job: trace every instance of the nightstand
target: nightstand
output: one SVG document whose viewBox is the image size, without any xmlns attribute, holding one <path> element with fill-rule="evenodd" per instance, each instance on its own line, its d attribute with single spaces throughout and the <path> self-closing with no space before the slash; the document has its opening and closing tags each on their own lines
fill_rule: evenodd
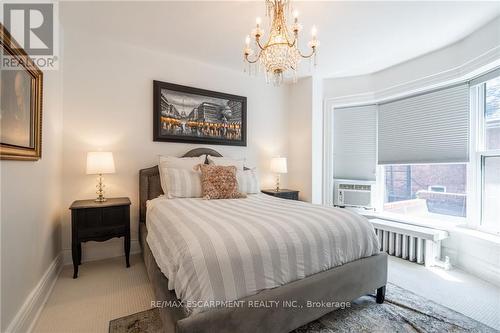
<svg viewBox="0 0 500 333">
<path fill-rule="evenodd" d="M 300 199 L 298 198 L 299 191 L 294 190 L 282 189 L 281 188 L 278 192 L 274 189 L 265 189 L 267 190 L 262 190 L 261 192 L 266 194 L 285 199 L 296 200 Z"/>
<path fill-rule="evenodd" d="M 81 263 L 82 252 L 81 247 L 81 242 L 93 241 L 97 241 L 101 242 L 116 237 L 124 237 L 124 247 L 126 258 L 126 267 L 130 266 L 129 262 L 130 246 L 130 207 L 131 203 L 129 198 L 124 197 L 122 198 L 109 198 L 104 202 L 96 202 L 93 200 L 80 200 L 74 201 L 70 208 L 71 212 L 72 228 L 72 255 L 74 270 L 73 279 L 77 278 L 78 274 L 78 267 Z"/>
</svg>

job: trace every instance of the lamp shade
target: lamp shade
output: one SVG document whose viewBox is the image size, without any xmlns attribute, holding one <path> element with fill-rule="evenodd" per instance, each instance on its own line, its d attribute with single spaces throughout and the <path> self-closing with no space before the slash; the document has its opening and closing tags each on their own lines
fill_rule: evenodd
<svg viewBox="0 0 500 333">
<path fill-rule="evenodd" d="M 114 161 L 112 152 L 88 152 L 87 155 L 86 174 L 104 174 L 115 173 L 115 168 Z"/>
<path fill-rule="evenodd" d="M 282 157 L 276 157 L 271 159 L 271 171 L 277 173 L 287 173 L 287 159 Z"/>
</svg>

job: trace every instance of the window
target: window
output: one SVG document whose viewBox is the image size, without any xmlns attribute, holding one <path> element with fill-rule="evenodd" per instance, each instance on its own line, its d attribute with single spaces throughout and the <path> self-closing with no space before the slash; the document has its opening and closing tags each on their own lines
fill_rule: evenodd
<svg viewBox="0 0 500 333">
<path fill-rule="evenodd" d="M 485 145 L 486 150 L 500 149 L 500 77 L 486 82 L 485 97 L 484 123 Z"/>
<path fill-rule="evenodd" d="M 483 195 L 482 225 L 487 229 L 494 230 L 500 229 L 500 189 L 500 156 L 490 156 L 484 157 L 483 164 L 484 175 L 483 188 L 484 186 Z"/>
<path fill-rule="evenodd" d="M 439 219 L 440 221 L 465 222 L 467 207 L 466 203 L 467 167 L 465 163 L 459 164 L 426 164 L 404 165 L 385 165 L 383 173 L 385 188 L 383 211 L 387 213 L 401 214 L 413 217 L 428 219 Z"/>
<path fill-rule="evenodd" d="M 481 181 L 478 181 L 478 195 L 480 199 L 480 213 L 479 211 L 480 227 L 485 230 L 496 233 L 500 233 L 500 132 L 500 77 L 496 77 L 485 82 L 483 82 L 474 87 L 477 100 L 477 120 L 479 128 L 476 145 L 476 165 L 479 171 Z"/>
<path fill-rule="evenodd" d="M 377 162 L 380 166 L 377 179 L 379 190 L 378 206 L 384 214 L 411 222 L 437 225 L 443 222 L 465 223 L 467 215 L 467 185 L 468 181 L 467 166 L 470 156 L 470 86 L 465 83 L 459 83 L 454 85 L 384 102 L 379 105 L 378 119 L 378 137 Z"/>
<path fill-rule="evenodd" d="M 415 136 L 411 127 L 407 131 L 415 143 L 415 147 L 404 146 L 400 141 L 406 135 L 397 132 L 397 128 L 384 128 L 392 126 L 391 120 L 403 111 L 412 108 L 400 105 L 391 113 L 391 105 L 381 107 L 379 120 L 382 124 L 382 134 L 379 127 L 379 164 L 383 164 L 379 174 L 384 189 L 383 202 L 380 202 L 384 213 L 404 215 L 407 220 L 442 221 L 464 223 L 487 232 L 500 234 L 500 69 L 473 81 L 470 86 L 471 104 L 472 111 L 470 121 L 471 130 L 470 135 L 462 130 L 458 132 L 440 136 L 452 144 L 460 137 L 470 138 L 470 164 L 456 159 L 452 163 L 438 159 L 447 154 L 440 152 L 421 162 L 411 160 L 411 156 L 419 157 L 430 150 L 421 149 L 423 139 L 428 137 L 427 132 L 422 131 L 419 136 Z M 433 115 L 442 113 L 432 111 L 425 114 L 430 120 L 426 123 L 437 128 L 456 129 L 463 128 L 464 118 L 469 125 L 469 119 L 462 117 L 445 117 L 447 123 L 454 126 L 446 127 L 431 119 Z M 462 115 L 458 106 L 465 105 L 469 111 L 469 104 L 464 102 L 460 91 L 455 94 L 445 93 L 451 96 L 443 105 L 456 105 L 457 115 Z M 445 146 L 438 135 L 433 135 L 428 146 L 433 148 Z M 381 158 L 380 152 L 386 153 L 388 149 L 390 158 Z M 421 107 L 422 103 L 414 103 L 409 106 Z M 451 147 L 464 147 L 463 140 L 459 144 Z M 394 141 L 382 140 L 395 136 Z M 436 105 L 434 97 L 429 105 Z M 410 112 L 407 118 L 414 114 L 422 113 Z M 401 146 L 405 149 L 395 153 Z M 396 142 L 390 147 L 391 142 Z"/>
</svg>

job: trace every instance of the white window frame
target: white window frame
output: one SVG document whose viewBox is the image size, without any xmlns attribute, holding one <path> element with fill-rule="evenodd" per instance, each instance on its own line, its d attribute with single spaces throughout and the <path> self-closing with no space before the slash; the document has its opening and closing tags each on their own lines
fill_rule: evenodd
<svg viewBox="0 0 500 333">
<path fill-rule="evenodd" d="M 483 199 L 484 193 L 484 163 L 485 157 L 500 157 L 500 149 L 493 149 L 487 150 L 485 146 L 484 117 L 486 94 L 486 82 L 481 83 L 471 87 L 471 154 L 471 159 L 470 163 L 472 171 L 470 177 L 473 182 L 471 188 L 470 198 L 472 213 L 468 221 L 468 226 L 483 232 L 500 235 L 500 228 L 493 229 L 483 225 L 482 220 L 484 208 L 484 203 Z"/>
<path fill-rule="evenodd" d="M 481 159 L 478 153 L 478 148 L 481 144 L 482 138 L 482 123 L 478 114 L 480 105 L 479 92 L 479 86 L 474 86 L 470 88 L 470 104 L 471 108 L 470 127 L 470 160 L 468 165 L 467 180 L 468 185 L 467 190 L 467 226 L 474 229 L 478 229 L 480 227 L 481 215 L 481 189 L 482 185 Z"/>
</svg>

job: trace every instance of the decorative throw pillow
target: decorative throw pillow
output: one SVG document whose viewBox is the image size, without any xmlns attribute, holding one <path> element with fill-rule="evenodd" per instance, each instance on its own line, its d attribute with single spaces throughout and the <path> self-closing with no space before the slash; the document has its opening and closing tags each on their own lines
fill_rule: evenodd
<svg viewBox="0 0 500 333">
<path fill-rule="evenodd" d="M 211 164 L 221 166 L 234 166 L 236 167 L 238 171 L 243 170 L 244 170 L 244 164 L 245 160 L 243 159 L 236 159 L 221 157 L 215 157 L 208 155 L 207 154 L 207 158 L 210 165 Z"/>
<path fill-rule="evenodd" d="M 205 162 L 206 157 L 207 156 L 203 155 L 198 157 L 182 157 L 182 158 L 170 156 L 159 156 L 159 164 L 158 164 L 160 179 L 161 186 L 165 194 L 168 195 L 168 186 L 169 180 L 168 169 L 182 169 L 186 170 L 193 171 L 194 166 Z"/>
<path fill-rule="evenodd" d="M 252 194 L 260 193 L 260 187 L 258 174 L 256 168 L 242 171 L 237 171 L 236 178 L 237 176 L 238 188 L 239 192 L 243 193 Z"/>
<path fill-rule="evenodd" d="M 168 198 L 185 198 L 202 197 L 201 180 L 201 173 L 198 171 L 183 169 L 168 168 L 168 189 L 166 194 Z"/>
<path fill-rule="evenodd" d="M 236 166 L 222 166 L 201 164 L 197 166 L 201 171 L 201 178 L 202 196 L 206 199 L 233 199 L 246 197 L 246 194 L 238 192 L 238 183 L 236 177 Z"/>
</svg>

